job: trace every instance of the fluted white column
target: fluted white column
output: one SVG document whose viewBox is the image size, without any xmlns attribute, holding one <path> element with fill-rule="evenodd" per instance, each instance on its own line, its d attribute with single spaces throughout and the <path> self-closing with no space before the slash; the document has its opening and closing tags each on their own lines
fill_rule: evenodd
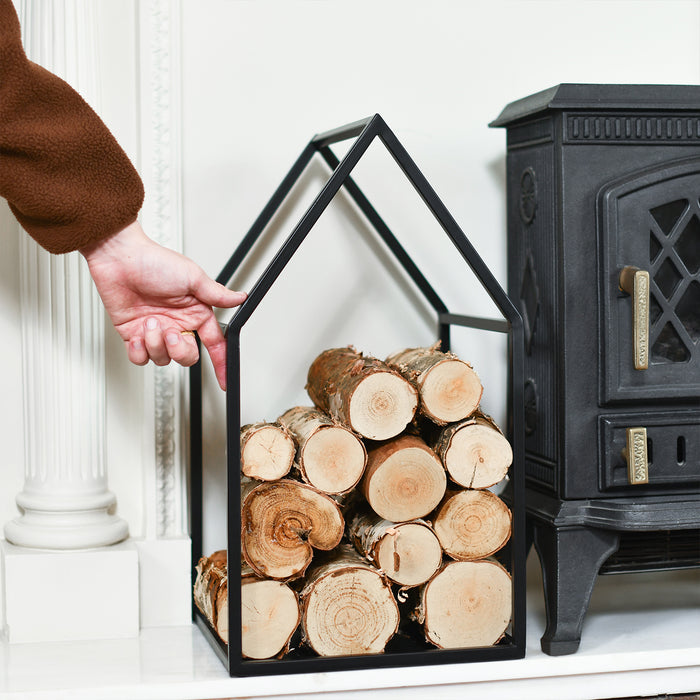
<svg viewBox="0 0 700 700">
<path fill-rule="evenodd" d="M 104 445 L 105 423 L 104 332 L 103 310 L 82 257 L 77 253 L 52 257 L 25 235 L 21 244 L 22 323 L 25 429 L 25 482 L 16 499 L 21 515 L 5 525 L 5 537 L 14 545 L 55 549 L 89 548 L 112 544 L 128 537 L 128 524 L 113 513 L 117 501 L 107 487 Z M 18 5 L 25 48 L 29 57 L 70 82 L 94 107 L 98 98 L 96 29 L 91 0 L 22 0 Z"/>
</svg>

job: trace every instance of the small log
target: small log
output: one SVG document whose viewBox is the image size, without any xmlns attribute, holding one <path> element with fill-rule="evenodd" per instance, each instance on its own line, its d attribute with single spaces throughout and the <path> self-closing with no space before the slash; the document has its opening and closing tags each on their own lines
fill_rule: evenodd
<svg viewBox="0 0 700 700">
<path fill-rule="evenodd" d="M 256 485 L 252 482 L 242 483 L 242 552 L 245 560 L 259 577 L 280 580 L 291 580 L 302 576 L 313 558 L 313 549 L 330 550 L 339 544 L 344 531 L 344 521 L 339 505 L 330 497 L 305 484 L 288 479 L 273 482 L 265 482 Z"/>
<path fill-rule="evenodd" d="M 510 575 L 499 563 L 488 560 L 469 562 L 449 562 L 422 589 L 419 604 L 413 615 L 414 619 L 422 623 L 427 641 L 442 649 L 455 648 L 484 647 L 496 644 L 504 635 L 512 616 L 512 587 Z"/>
<path fill-rule="evenodd" d="M 284 656 L 289 650 L 290 641 L 300 622 L 300 610 L 298 596 L 286 583 L 257 577 L 250 567 L 242 566 L 241 613 L 242 655 L 247 658 L 256 659 L 264 659 Z"/>
<path fill-rule="evenodd" d="M 210 557 L 203 556 L 196 566 L 197 575 L 193 589 L 194 601 L 197 607 L 204 615 L 223 642 L 228 643 L 228 621 L 227 576 L 227 554 L 225 550 L 215 551 Z"/>
<path fill-rule="evenodd" d="M 433 519 L 433 527 L 443 549 L 452 558 L 463 561 L 482 559 L 492 555 L 503 547 L 508 542 L 511 532 L 511 517 L 510 510 L 498 496 L 487 490 L 464 490 L 456 492 L 449 492 L 439 507 Z"/>
<path fill-rule="evenodd" d="M 362 492 L 373 511 L 383 518 L 395 522 L 403 522 L 423 517 L 432 511 L 441 501 L 445 493 L 447 480 L 444 468 L 435 454 L 420 437 L 412 435 L 405 435 L 385 443 L 370 451 L 368 455 L 368 465 L 361 483 Z"/>
<path fill-rule="evenodd" d="M 314 360 L 309 370 L 306 389 L 315 405 L 355 432 L 371 440 L 385 440 L 400 434 L 413 418 L 418 404 L 418 395 L 415 387 L 397 372 L 378 359 L 362 355 L 351 347 L 326 350 Z"/>
<path fill-rule="evenodd" d="M 312 407 L 299 406 L 289 409 L 277 421 L 291 433 L 297 444 L 297 463 L 302 479 L 307 483 L 325 493 L 334 494 L 342 494 L 355 487 L 361 478 L 366 465 L 367 455 L 364 443 L 352 432 L 334 421 L 326 414 Z"/>
<path fill-rule="evenodd" d="M 286 429 L 278 423 L 259 422 L 241 427 L 240 437 L 241 471 L 244 476 L 264 481 L 269 481 L 282 478 L 288 474 L 294 461 L 296 446 L 292 437 Z"/>
<path fill-rule="evenodd" d="M 398 628 L 399 612 L 389 584 L 383 574 L 372 567 L 358 555 L 350 545 L 345 545 L 336 551 L 331 560 L 310 572 L 305 586 L 301 593 L 303 639 L 321 656 L 331 656 L 381 653 Z"/>
<path fill-rule="evenodd" d="M 389 356 L 386 360 L 387 364 L 397 367 L 403 376 L 416 384 L 420 397 L 419 411 L 423 415 L 439 425 L 460 421 L 471 415 L 478 407 L 483 391 L 481 381 L 471 365 L 461 360 L 455 354 L 440 352 L 439 343 L 433 346 L 406 349 Z"/>
<path fill-rule="evenodd" d="M 510 444 L 492 420 L 483 414 L 478 414 L 471 419 L 447 426 L 441 431 L 434 446 L 436 452 L 453 480 L 458 484 L 468 488 L 481 489 L 493 486 L 505 477 L 513 459 L 513 453 Z"/>
<path fill-rule="evenodd" d="M 428 523 L 422 520 L 417 520 L 401 523 L 395 523 L 381 518 L 375 514 L 367 510 L 355 514 L 348 522 L 348 537 L 358 552 L 370 561 L 393 581 L 405 587 L 411 587 L 423 584 L 435 574 L 442 562 L 442 549 L 435 533 Z"/>
</svg>

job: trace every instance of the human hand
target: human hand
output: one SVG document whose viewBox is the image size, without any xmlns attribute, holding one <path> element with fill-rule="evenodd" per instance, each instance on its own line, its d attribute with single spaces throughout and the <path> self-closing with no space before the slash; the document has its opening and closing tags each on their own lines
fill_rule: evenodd
<svg viewBox="0 0 700 700">
<path fill-rule="evenodd" d="M 184 366 L 190 366 L 198 360 L 197 344 L 191 332 L 196 330 L 211 359 L 221 389 L 226 388 L 226 343 L 212 307 L 231 308 L 241 304 L 247 297 L 246 293 L 233 291 L 210 279 L 199 266 L 187 257 L 157 244 L 146 235 L 137 221 L 118 233 L 81 250 L 99 294 L 114 326 L 125 343 L 129 359 L 133 364 L 144 365 L 151 359 L 156 365 L 165 366 L 172 360 Z"/>
</svg>

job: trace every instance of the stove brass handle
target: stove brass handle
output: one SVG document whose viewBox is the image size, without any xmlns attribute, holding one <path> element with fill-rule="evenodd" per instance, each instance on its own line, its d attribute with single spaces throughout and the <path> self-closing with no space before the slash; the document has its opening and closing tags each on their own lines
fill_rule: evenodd
<svg viewBox="0 0 700 700">
<path fill-rule="evenodd" d="M 627 461 L 628 481 L 629 485 L 636 485 L 647 484 L 649 479 L 649 467 L 647 449 L 647 432 L 645 427 L 634 427 L 626 429 L 626 447 L 623 451 L 625 457 Z"/>
<path fill-rule="evenodd" d="M 626 266 L 621 271 L 619 277 L 619 286 L 621 290 L 632 296 L 633 310 L 633 333 L 634 355 L 634 367 L 638 370 L 648 369 L 649 359 L 649 315 L 650 295 L 649 291 L 650 283 L 649 272 L 632 266 Z"/>
</svg>

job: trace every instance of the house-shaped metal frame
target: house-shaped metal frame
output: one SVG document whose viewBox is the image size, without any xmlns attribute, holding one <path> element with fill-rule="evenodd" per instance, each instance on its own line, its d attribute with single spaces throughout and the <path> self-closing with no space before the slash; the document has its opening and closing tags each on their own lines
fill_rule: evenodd
<svg viewBox="0 0 700 700">
<path fill-rule="evenodd" d="M 331 175 L 317 196 L 277 252 L 226 327 L 227 357 L 226 425 L 227 431 L 227 502 L 228 562 L 239 562 L 241 553 L 240 448 L 240 382 L 241 376 L 240 335 L 243 327 L 342 186 L 436 313 L 436 333 L 444 349 L 450 348 L 450 327 L 454 325 L 509 334 L 509 376 L 508 380 L 509 436 L 515 458 L 509 474 L 508 499 L 513 513 L 513 532 L 507 551 L 510 560 L 507 564 L 513 580 L 513 617 L 509 633 L 497 645 L 480 648 L 386 652 L 380 655 L 335 657 L 298 656 L 267 660 L 243 660 L 241 653 L 241 591 L 235 575 L 228 580 L 229 645 L 222 644 L 203 616 L 193 605 L 195 621 L 233 676 L 245 676 L 514 659 L 523 657 L 525 652 L 525 532 L 523 466 L 523 327 L 519 313 L 417 166 L 381 117 L 377 115 L 315 136 L 305 148 L 222 270 L 216 280 L 228 284 L 313 158 L 318 154 L 332 170 Z M 381 141 L 427 206 L 464 261 L 471 269 L 502 314 L 503 319 L 476 318 L 451 312 L 351 177 L 350 173 L 376 138 Z M 191 526 L 194 566 L 202 555 L 202 394 L 201 367 L 198 363 L 190 371 Z M 344 157 L 340 161 L 331 148 L 334 143 L 355 139 Z"/>
</svg>

